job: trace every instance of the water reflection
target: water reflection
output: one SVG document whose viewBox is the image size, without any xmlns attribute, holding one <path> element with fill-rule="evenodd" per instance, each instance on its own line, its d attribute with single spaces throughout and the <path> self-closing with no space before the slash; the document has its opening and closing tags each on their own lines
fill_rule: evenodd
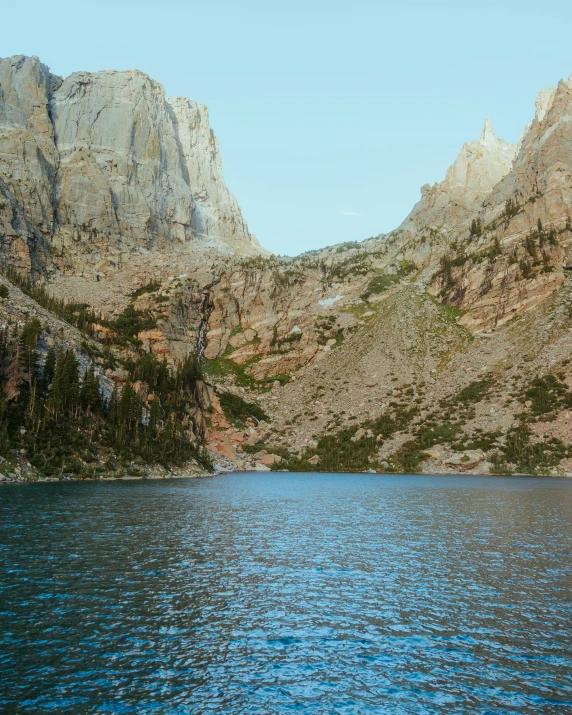
<svg viewBox="0 0 572 715">
<path fill-rule="evenodd" d="M 167 482 L 124 482 L 7 487 L 0 490 L 0 669 L 0 711 L 14 713 L 289 713 L 330 713 L 563 712 L 572 708 L 571 600 L 572 594 L 572 483 L 559 480 L 457 477 L 382 477 L 375 475 L 318 475 L 254 474 Z"/>
</svg>

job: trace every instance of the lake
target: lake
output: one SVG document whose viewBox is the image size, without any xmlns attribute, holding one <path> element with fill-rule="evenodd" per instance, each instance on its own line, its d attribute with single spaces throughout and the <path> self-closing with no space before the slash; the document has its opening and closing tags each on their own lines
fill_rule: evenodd
<svg viewBox="0 0 572 715">
<path fill-rule="evenodd" d="M 197 479 L 10 485 L 0 488 L 0 713 L 170 713 L 344 713 L 496 713 L 572 713 L 572 480 L 541 478 L 343 474 L 246 473 Z"/>
</svg>

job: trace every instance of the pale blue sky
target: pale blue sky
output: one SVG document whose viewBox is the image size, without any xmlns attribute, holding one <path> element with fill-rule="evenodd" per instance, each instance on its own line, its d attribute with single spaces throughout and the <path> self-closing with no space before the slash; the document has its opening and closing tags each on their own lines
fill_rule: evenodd
<svg viewBox="0 0 572 715">
<path fill-rule="evenodd" d="M 535 92 L 572 73 L 572 3 L 563 1 L 451 2 L 375 2 L 371 0 L 290 0 L 281 3 L 270 0 L 184 0 L 4 1 L 1 9 L 2 37 L 0 56 L 35 53 L 56 73 L 66 75 L 76 70 L 141 69 L 163 84 L 168 94 L 188 96 L 208 105 L 212 125 L 220 140 L 226 181 L 238 199 L 251 229 L 270 250 L 287 255 L 347 240 L 358 240 L 396 228 L 418 199 L 420 185 L 441 180 L 463 142 L 478 138 L 485 116 L 491 116 L 496 133 L 507 141 L 516 141 L 525 124 L 533 117 Z"/>
</svg>

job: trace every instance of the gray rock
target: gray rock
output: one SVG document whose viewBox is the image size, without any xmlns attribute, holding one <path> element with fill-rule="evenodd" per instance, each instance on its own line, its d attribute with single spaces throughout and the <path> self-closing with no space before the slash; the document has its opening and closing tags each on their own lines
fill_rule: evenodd
<svg viewBox="0 0 572 715">
<path fill-rule="evenodd" d="M 0 60 L 0 235 L 6 235 L 5 250 L 14 263 L 28 270 L 32 263 L 50 264 L 50 244 L 66 255 L 67 270 L 81 267 L 82 273 L 103 273 L 116 267 L 125 251 L 150 248 L 187 250 L 207 244 L 222 252 L 263 253 L 255 237 L 250 234 L 235 197 L 228 191 L 223 176 L 218 141 L 210 127 L 207 108 L 181 97 L 166 98 L 163 86 L 140 71 L 76 72 L 64 80 L 51 74 L 38 58 L 19 56 Z"/>
<path fill-rule="evenodd" d="M 445 460 L 443 460 L 443 464 L 447 466 L 457 468 L 463 471 L 466 470 L 472 469 L 482 462 L 484 458 L 483 452 L 479 450 L 467 450 L 463 452 L 455 453 Z"/>
</svg>

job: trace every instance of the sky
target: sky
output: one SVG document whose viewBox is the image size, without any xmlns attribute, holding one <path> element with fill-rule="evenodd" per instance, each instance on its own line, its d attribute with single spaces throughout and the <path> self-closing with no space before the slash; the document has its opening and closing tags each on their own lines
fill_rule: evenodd
<svg viewBox="0 0 572 715">
<path fill-rule="evenodd" d="M 184 95 L 208 105 L 211 124 L 220 141 L 225 179 L 239 202 L 250 229 L 265 247 L 280 255 L 289 255 L 345 241 L 361 240 L 397 228 L 420 197 L 420 185 L 441 181 L 463 143 L 477 139 L 488 115 L 498 136 L 513 143 L 533 116 L 536 92 L 572 74 L 572 3 L 559 0 L 544 2 L 521 0 L 430 2 L 355 0 L 160 0 L 51 0 L 3 1 L 1 15 L 3 28 L 0 56 L 36 55 L 56 73 L 64 76 L 74 71 L 140 69 L 163 84 L 168 95 Z"/>
</svg>

